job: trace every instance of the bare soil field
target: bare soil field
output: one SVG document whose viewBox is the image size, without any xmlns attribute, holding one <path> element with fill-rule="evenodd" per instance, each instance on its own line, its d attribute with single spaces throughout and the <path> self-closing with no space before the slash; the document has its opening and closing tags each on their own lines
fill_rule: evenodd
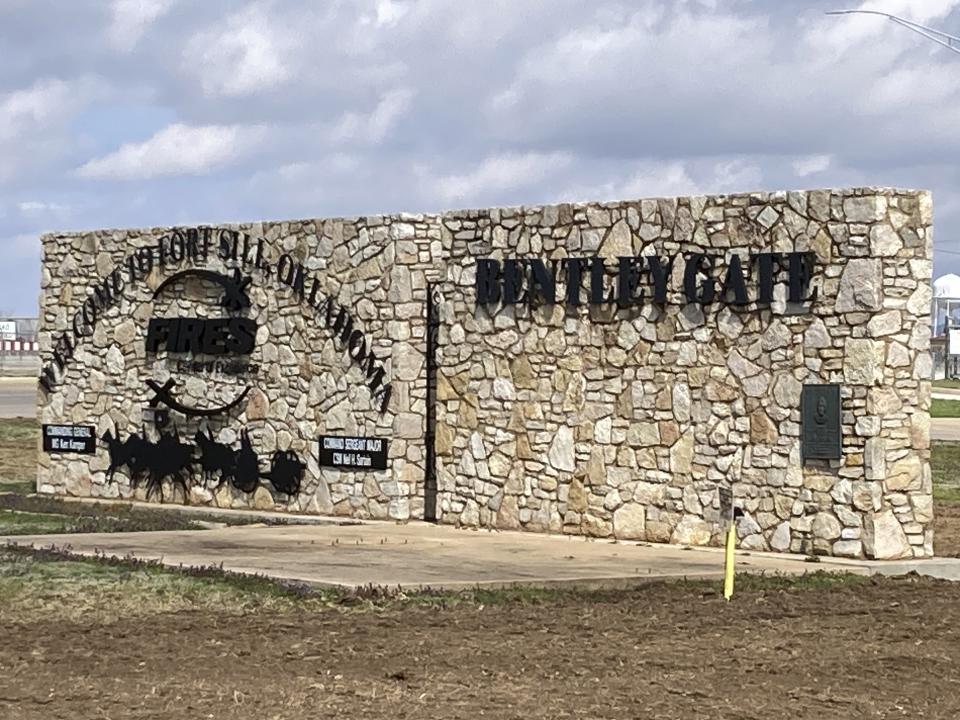
<svg viewBox="0 0 960 720">
<path fill-rule="evenodd" d="M 286 719 L 309 718 L 738 718 L 954 718 L 960 716 L 960 585 L 923 578 L 873 579 L 816 575 L 799 580 L 743 578 L 733 602 L 722 601 L 715 584 L 674 582 L 614 591 L 509 590 L 375 599 L 299 594 L 253 581 L 195 577 L 152 568 L 131 569 L 123 564 L 7 558 L 0 584 L 0 717 L 25 720 L 177 718 Z"/>
<path fill-rule="evenodd" d="M 210 571 L 176 571 L 145 564 L 84 560 L 0 548 L 0 719 L 35 720 L 189 719 L 410 718 L 764 718 L 960 718 L 960 585 L 918 577 L 891 579 L 814 575 L 798 579 L 740 577 L 733 602 L 722 601 L 716 583 L 652 583 L 628 590 L 589 591 L 525 589 L 403 596 L 314 591 Z M 0 421 L 0 507 L 0 525 L 6 532 L 172 528 L 196 522 L 170 512 L 80 507 L 49 498 L 27 497 L 36 444 L 33 421 Z M 934 447 L 937 554 L 960 556 L 960 445 Z"/>
</svg>

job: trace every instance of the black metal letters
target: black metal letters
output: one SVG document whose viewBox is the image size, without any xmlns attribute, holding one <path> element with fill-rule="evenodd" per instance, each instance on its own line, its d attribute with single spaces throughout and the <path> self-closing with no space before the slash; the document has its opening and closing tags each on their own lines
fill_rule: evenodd
<svg viewBox="0 0 960 720">
<path fill-rule="evenodd" d="M 603 257 L 572 257 L 549 263 L 537 258 L 509 259 L 478 258 L 476 269 L 476 305 L 555 304 L 560 297 L 565 305 L 580 306 L 583 286 L 587 282 L 587 298 L 591 305 L 616 303 L 621 308 L 641 305 L 647 300 L 660 306 L 670 300 L 670 278 L 678 257 L 683 263 L 681 296 L 685 302 L 706 305 L 717 301 L 743 307 L 755 302 L 759 308 L 773 303 L 775 286 L 779 281 L 787 285 L 787 301 L 796 305 L 813 303 L 817 297 L 817 290 L 810 290 L 816 258 L 811 252 L 759 253 L 745 259 L 735 254 L 725 258 L 719 255 L 699 252 L 665 258 L 654 255 L 617 257 L 616 273 L 611 273 Z M 610 274 L 615 274 L 615 283 L 607 281 Z M 562 290 L 557 286 L 560 279 L 566 283 Z"/>
</svg>

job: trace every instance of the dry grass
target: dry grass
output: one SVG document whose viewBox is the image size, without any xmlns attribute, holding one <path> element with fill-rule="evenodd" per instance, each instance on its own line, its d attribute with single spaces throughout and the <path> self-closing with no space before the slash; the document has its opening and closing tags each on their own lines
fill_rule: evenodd
<svg viewBox="0 0 960 720">
<path fill-rule="evenodd" d="M 0 492 L 30 493 L 35 490 L 38 445 L 38 423 L 32 419 L 9 419 L 0 421 Z"/>
<path fill-rule="evenodd" d="M 458 591 L 423 590 L 412 592 L 373 586 L 356 589 L 325 588 L 229 572 L 216 567 L 194 568 L 171 568 L 154 561 L 100 557 L 80 557 L 63 550 L 10 546 L 0 549 L 0 603 L 4 620 L 24 623 L 65 621 L 95 623 L 189 611 L 209 611 L 232 616 L 253 612 L 270 615 L 299 611 L 313 613 L 332 608 L 352 612 L 413 607 L 449 608 L 463 606 L 478 608 L 511 604 L 528 606 L 567 602 L 615 602 L 635 591 L 628 589 L 588 589 L 553 587 L 480 588 Z M 866 576 L 816 571 L 802 576 L 756 575 L 737 575 L 738 593 L 834 589 L 839 586 L 870 582 Z M 694 596 L 713 595 L 721 591 L 717 582 L 677 580 L 665 584 L 687 589 Z"/>
</svg>

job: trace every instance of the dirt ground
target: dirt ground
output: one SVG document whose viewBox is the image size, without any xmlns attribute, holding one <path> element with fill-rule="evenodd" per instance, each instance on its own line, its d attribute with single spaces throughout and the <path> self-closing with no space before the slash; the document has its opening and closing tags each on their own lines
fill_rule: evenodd
<svg viewBox="0 0 960 720">
<path fill-rule="evenodd" d="M 851 581 L 828 587 L 746 588 L 729 604 L 718 598 L 715 587 L 698 584 L 652 584 L 631 590 L 584 594 L 561 593 L 542 602 L 469 603 L 452 606 L 395 605 L 379 609 L 227 613 L 189 610 L 99 621 L 81 618 L 60 622 L 5 619 L 0 605 L 0 717 L 24 720 L 178 718 L 284 719 L 303 718 L 709 718 L 955 718 L 960 716 L 960 585 L 915 578 Z"/>
<path fill-rule="evenodd" d="M 950 501 L 935 501 L 934 512 L 934 548 L 937 556 L 946 557 L 960 557 L 960 502 Z"/>
</svg>

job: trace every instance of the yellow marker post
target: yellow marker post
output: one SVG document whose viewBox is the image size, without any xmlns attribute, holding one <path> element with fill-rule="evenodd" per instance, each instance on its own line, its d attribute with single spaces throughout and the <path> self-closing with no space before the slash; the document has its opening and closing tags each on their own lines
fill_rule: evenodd
<svg viewBox="0 0 960 720">
<path fill-rule="evenodd" d="M 725 552 L 724 598 L 729 601 L 732 596 L 734 591 L 735 563 L 736 531 L 736 522 L 731 522 L 727 530 Z"/>
<path fill-rule="evenodd" d="M 734 503 L 732 489 L 728 487 L 718 487 L 721 522 L 725 523 L 727 528 L 725 548 L 724 597 L 728 601 L 732 597 L 734 590 L 735 558 L 735 552 L 737 536 Z"/>
</svg>

